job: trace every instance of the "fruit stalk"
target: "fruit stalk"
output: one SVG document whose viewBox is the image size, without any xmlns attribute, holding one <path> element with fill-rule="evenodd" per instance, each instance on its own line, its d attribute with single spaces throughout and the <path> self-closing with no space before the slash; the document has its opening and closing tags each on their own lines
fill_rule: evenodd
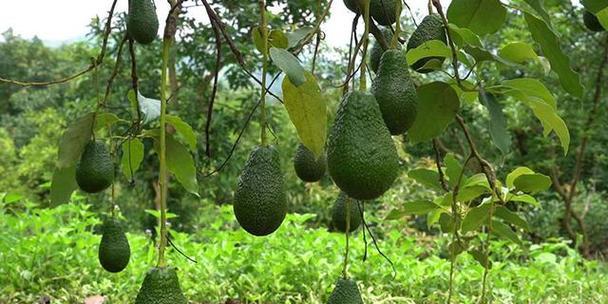
<svg viewBox="0 0 608 304">
<path fill-rule="evenodd" d="M 363 51 L 361 67 L 360 76 L 360 91 L 365 92 L 367 87 L 366 80 L 366 61 L 368 45 L 369 40 L 370 22 L 372 22 L 370 16 L 370 0 L 361 0 L 365 25 L 365 30 L 363 36 Z"/>
<path fill-rule="evenodd" d="M 350 224 L 350 217 L 351 207 L 350 209 L 351 202 L 351 198 L 347 196 L 345 205 L 346 213 L 346 224 L 345 237 L 346 241 L 345 252 L 343 268 L 342 275 L 344 279 L 348 278 L 347 272 L 349 251 L 349 246 Z"/>
<path fill-rule="evenodd" d="M 391 49 L 396 49 L 399 45 L 399 39 L 401 31 L 401 29 L 400 18 L 403 7 L 401 1 L 397 1 L 396 14 L 396 22 L 395 31 L 393 35 L 393 37 L 391 41 Z"/>
<path fill-rule="evenodd" d="M 261 140 L 261 145 L 266 146 L 266 106 L 266 79 L 268 59 L 268 39 L 267 22 L 266 17 L 265 0 L 260 0 L 258 1 L 260 12 L 260 33 L 262 37 L 263 45 L 263 49 L 262 56 L 263 54 L 262 65 L 261 94 L 261 102 L 260 106 L 261 114 L 260 118 L 261 132 L 260 136 Z"/>
<path fill-rule="evenodd" d="M 160 99 L 161 103 L 160 120 L 160 153 L 159 157 L 160 161 L 160 174 L 159 178 L 160 190 L 160 233 L 159 254 L 157 267 L 165 267 L 165 262 L 164 255 L 167 244 L 166 210 L 167 192 L 167 173 L 166 150 L 166 121 L 167 91 L 167 75 L 169 56 L 172 42 L 170 38 L 165 37 L 163 41 L 162 64 L 162 68 L 160 88 Z"/>
</svg>

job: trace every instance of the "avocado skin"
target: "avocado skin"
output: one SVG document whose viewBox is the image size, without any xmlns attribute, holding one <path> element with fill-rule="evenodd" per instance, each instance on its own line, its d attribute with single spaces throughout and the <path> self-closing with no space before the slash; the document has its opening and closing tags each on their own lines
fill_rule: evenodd
<svg viewBox="0 0 608 304">
<path fill-rule="evenodd" d="M 109 217 L 104 223 L 102 228 L 103 234 L 99 247 L 98 256 L 100 263 L 105 270 L 115 273 L 119 272 L 125 269 L 129 262 L 130 256 L 130 248 L 128 240 L 119 222 L 115 219 Z"/>
<path fill-rule="evenodd" d="M 286 194 L 283 174 L 281 169 L 279 152 L 272 146 L 261 146 L 256 148 L 252 151 L 239 179 L 238 186 L 235 194 L 233 206 L 235 215 L 240 225 L 248 232 L 256 236 L 264 236 L 272 233 L 279 228 L 285 217 L 287 209 Z"/>
<path fill-rule="evenodd" d="M 360 9 L 359 5 L 358 0 L 343 0 L 344 3 L 346 7 L 350 10 L 355 13 L 360 13 L 361 10 Z"/>
<path fill-rule="evenodd" d="M 370 57 L 369 61 L 370 65 L 370 69 L 375 73 L 377 73 L 380 61 L 382 56 L 386 50 L 383 48 L 377 40 L 375 40 L 370 51 Z M 390 29 L 383 28 L 381 31 L 387 43 L 390 45 L 393 37 L 393 33 Z M 400 44 L 398 44 L 398 48 L 402 48 Z"/>
<path fill-rule="evenodd" d="M 142 44 L 148 44 L 152 42 L 156 39 L 159 27 L 159 23 L 154 4 L 151 0 L 129 0 L 129 7 L 127 19 L 127 32 L 130 38 L 131 38 Z"/>
<path fill-rule="evenodd" d="M 430 14 L 424 18 L 416 29 L 412 34 L 407 45 L 407 51 L 414 49 L 428 41 L 437 40 L 447 43 L 447 39 L 442 18 L 437 14 Z M 439 57 L 422 58 L 412 65 L 413 69 L 421 73 L 428 73 L 434 71 L 431 69 L 421 69 L 427 62 L 433 59 L 438 59 L 443 62 L 444 58 Z"/>
<path fill-rule="evenodd" d="M 336 283 L 336 285 L 333 291 L 328 300 L 328 304 L 363 304 L 363 301 L 361 297 L 360 292 L 357 285 L 355 281 L 351 279 L 340 278 Z"/>
<path fill-rule="evenodd" d="M 405 52 L 398 50 L 392 49 L 387 51 L 382 55 L 377 76 L 373 82 L 372 91 L 381 110 L 383 119 L 392 135 L 401 135 L 411 127 L 416 117 L 417 109 L 417 99 L 416 89 L 410 77 Z"/>
<path fill-rule="evenodd" d="M 152 268 L 147 273 L 135 301 L 135 304 L 187 304 L 187 300 L 181 290 L 178 277 L 175 268 Z"/>
<path fill-rule="evenodd" d="M 111 185 L 114 179 L 114 166 L 109 151 L 103 142 L 99 141 L 91 141 L 86 145 L 76 169 L 76 180 L 80 189 L 88 193 L 97 193 L 103 191 Z"/>
<path fill-rule="evenodd" d="M 343 192 L 341 192 L 336 200 L 332 209 L 332 223 L 334 228 L 338 231 L 342 232 L 346 232 L 346 205 L 348 201 L 350 208 L 350 215 L 349 232 L 353 232 L 360 226 L 361 222 L 361 214 L 358 205 L 358 201 L 354 200 L 350 198 Z"/>
<path fill-rule="evenodd" d="M 597 32 L 605 31 L 604 27 L 602 25 L 599 20 L 595 15 L 588 11 L 585 11 L 583 16 L 583 20 L 585 25 L 590 31 Z"/>
<path fill-rule="evenodd" d="M 320 180 L 324 176 L 326 169 L 326 157 L 324 153 L 323 153 L 317 158 L 307 147 L 302 144 L 299 144 L 294 157 L 294 167 L 296 174 L 302 181 L 307 182 L 316 182 Z"/>
<path fill-rule="evenodd" d="M 338 187 L 350 197 L 361 200 L 371 200 L 380 196 L 390 188 L 399 173 L 399 158 L 389 131 L 384 123 L 378 104 L 372 94 L 360 92 L 350 92 L 344 96 L 337 112 L 335 121 L 329 133 L 327 148 L 328 167 L 330 175 Z"/>
<path fill-rule="evenodd" d="M 370 0 L 370 14 L 377 23 L 384 26 L 389 26 L 396 22 L 397 6 L 401 0 Z"/>
</svg>

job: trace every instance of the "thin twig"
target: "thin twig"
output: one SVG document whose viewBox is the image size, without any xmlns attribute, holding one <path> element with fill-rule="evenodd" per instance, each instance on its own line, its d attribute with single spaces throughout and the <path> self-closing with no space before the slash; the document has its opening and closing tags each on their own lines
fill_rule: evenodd
<svg viewBox="0 0 608 304">
<path fill-rule="evenodd" d="M 207 117 L 205 129 L 206 147 L 206 155 L 211 158 L 210 135 L 210 130 L 212 119 L 214 103 L 215 102 L 218 86 L 219 73 L 221 62 L 221 52 L 222 44 L 221 35 L 219 31 L 216 26 L 212 26 L 214 32 L 216 45 L 216 58 L 214 74 L 214 79 L 212 93 L 210 99 L 207 113 Z"/>
</svg>

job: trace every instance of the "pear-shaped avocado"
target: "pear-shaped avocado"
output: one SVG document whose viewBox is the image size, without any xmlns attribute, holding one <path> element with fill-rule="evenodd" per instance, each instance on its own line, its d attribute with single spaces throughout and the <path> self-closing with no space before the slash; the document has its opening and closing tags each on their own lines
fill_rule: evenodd
<svg viewBox="0 0 608 304">
<path fill-rule="evenodd" d="M 181 290 L 178 277 L 175 268 L 152 268 L 146 275 L 135 301 L 135 304 L 187 304 L 187 300 Z"/>
<path fill-rule="evenodd" d="M 264 236 L 273 233 L 282 223 L 286 215 L 287 206 L 284 179 L 280 164 L 279 152 L 272 146 L 261 146 L 254 149 L 245 165 L 239 180 L 237 189 L 235 193 L 233 207 L 235 215 L 240 225 L 248 232 L 257 236 Z"/>
<path fill-rule="evenodd" d="M 390 188 L 399 173 L 399 158 L 390 133 L 383 120 L 378 104 L 373 95 L 361 92 L 352 92 L 345 95 L 341 102 L 333 125 L 329 133 L 327 149 L 328 170 L 336 185 L 350 197 L 361 200 L 371 200 L 380 196 Z"/>
<path fill-rule="evenodd" d="M 443 22 L 441 17 L 437 14 L 430 14 L 423 19 L 411 36 L 407 45 L 407 51 L 414 49 L 426 42 L 433 40 L 438 40 L 447 43 L 447 39 Z M 412 65 L 413 69 L 421 73 L 428 73 L 434 71 L 433 69 L 423 68 L 426 63 L 434 59 L 443 62 L 445 58 L 439 57 L 422 58 Z"/>
<path fill-rule="evenodd" d="M 130 256 L 130 248 L 128 240 L 120 224 L 116 219 L 109 218 L 104 221 L 102 228 L 103 233 L 98 252 L 98 256 L 100 263 L 105 270 L 115 273 L 125 269 L 129 262 Z"/>
<path fill-rule="evenodd" d="M 371 0 L 370 5 L 370 14 L 377 23 L 381 25 L 387 26 L 392 25 L 396 21 L 398 5 L 401 4 L 400 0 Z"/>
<path fill-rule="evenodd" d="M 397 135 L 402 134 L 412 126 L 416 117 L 417 109 L 417 96 L 416 89 L 410 77 L 406 56 L 404 51 L 392 49 L 385 52 L 382 56 L 377 75 L 372 86 L 372 91 L 379 105 L 384 121 L 392 135 Z"/>
<path fill-rule="evenodd" d="M 602 25 L 599 20 L 595 15 L 588 11 L 585 11 L 583 16 L 583 20 L 585 25 L 587 29 L 594 32 L 598 32 L 605 31 L 604 27 Z"/>
<path fill-rule="evenodd" d="M 349 233 L 355 230 L 361 225 L 361 213 L 358 206 L 358 201 L 354 200 L 350 198 L 343 192 L 341 192 L 336 200 L 332 209 L 332 223 L 334 228 L 338 231 L 342 232 L 346 232 L 347 228 L 346 227 L 347 212 L 346 207 L 348 203 L 349 209 L 349 215 L 350 220 L 349 225 Z"/>
<path fill-rule="evenodd" d="M 159 27 L 159 23 L 155 6 L 152 0 L 129 0 L 129 4 L 127 20 L 127 32 L 130 38 L 131 38 L 142 44 L 149 44 L 156 39 Z"/>
<path fill-rule="evenodd" d="M 111 185 L 114 179 L 114 166 L 109 151 L 103 142 L 99 141 L 91 141 L 86 146 L 76 169 L 76 181 L 81 190 L 90 193 L 96 193 L 104 190 Z"/>
<path fill-rule="evenodd" d="M 363 304 L 360 292 L 357 285 L 355 281 L 351 279 L 341 278 L 336 282 L 335 287 L 333 291 L 328 300 L 328 304 Z"/>
<path fill-rule="evenodd" d="M 320 180 L 324 175 L 326 170 L 326 157 L 323 152 L 320 157 L 316 157 L 312 151 L 302 144 L 299 144 L 294 157 L 294 168 L 297 175 L 302 181 L 307 182 L 316 182 Z"/>
</svg>

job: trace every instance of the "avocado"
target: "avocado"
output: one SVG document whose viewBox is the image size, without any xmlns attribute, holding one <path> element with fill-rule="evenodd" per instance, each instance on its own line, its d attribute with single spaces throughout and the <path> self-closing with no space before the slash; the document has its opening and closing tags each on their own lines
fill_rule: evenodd
<svg viewBox="0 0 608 304">
<path fill-rule="evenodd" d="M 433 40 L 438 40 L 447 43 L 447 39 L 442 18 L 437 14 L 430 14 L 423 19 L 411 36 L 407 45 L 407 50 L 415 49 L 426 42 Z M 434 59 L 443 62 L 445 58 L 441 57 L 430 57 L 421 59 L 412 65 L 413 69 L 421 73 L 428 73 L 434 71 L 433 69 L 423 69 L 422 67 L 429 61 Z"/>
<path fill-rule="evenodd" d="M 347 8 L 353 12 L 357 14 L 359 14 L 361 10 L 359 5 L 359 1 L 357 0 L 343 0 L 344 3 Z"/>
<path fill-rule="evenodd" d="M 146 275 L 135 301 L 135 304 L 187 304 L 187 300 L 181 290 L 178 277 L 175 268 L 152 268 Z"/>
<path fill-rule="evenodd" d="M 156 39 L 159 27 L 159 21 L 156 12 L 156 8 L 152 0 L 129 0 L 129 4 L 127 20 L 127 32 L 130 38 L 131 38 L 142 44 L 148 44 L 152 42 Z"/>
<path fill-rule="evenodd" d="M 599 20 L 595 15 L 588 11 L 585 11 L 583 16 L 583 20 L 585 25 L 590 31 L 597 32 L 605 31 L 604 27 L 602 25 Z"/>
<path fill-rule="evenodd" d="M 342 232 L 346 232 L 346 207 L 348 202 L 349 208 L 350 219 L 349 226 L 349 232 L 355 231 L 359 227 L 361 223 L 361 213 L 358 206 L 358 201 L 354 200 L 350 198 L 343 192 L 341 192 L 336 200 L 332 209 L 332 223 L 334 228 L 338 231 Z"/>
<path fill-rule="evenodd" d="M 328 300 L 328 304 L 363 304 L 360 292 L 357 285 L 355 281 L 351 279 L 341 278 L 336 282 L 335 287 L 333 291 Z"/>
<path fill-rule="evenodd" d="M 371 0 L 370 5 L 370 14 L 372 17 L 378 24 L 386 26 L 392 25 L 396 21 L 397 13 L 397 6 L 400 5 L 400 0 Z"/>
<path fill-rule="evenodd" d="M 114 179 L 114 165 L 109 151 L 103 142 L 99 141 L 91 141 L 86 146 L 76 169 L 76 180 L 80 189 L 88 193 L 95 193 L 103 191 L 111 185 Z"/>
<path fill-rule="evenodd" d="M 321 156 L 317 157 L 303 144 L 299 144 L 294 157 L 294 167 L 296 174 L 302 181 L 307 182 L 316 182 L 320 180 L 324 176 L 326 169 L 326 158 L 323 152 Z"/>
<path fill-rule="evenodd" d="M 392 135 L 398 135 L 402 134 L 412 126 L 416 117 L 417 99 L 416 89 L 410 76 L 405 52 L 401 50 L 392 49 L 386 51 L 382 56 L 377 75 L 373 82 L 372 91 L 379 105 L 384 121 Z"/>
<path fill-rule="evenodd" d="M 241 226 L 248 232 L 256 236 L 264 236 L 273 233 L 281 224 L 286 216 L 287 206 L 284 179 L 280 164 L 280 158 L 279 153 L 275 147 L 271 146 L 259 146 L 252 151 L 239 179 L 237 189 L 235 193 L 233 207 L 236 218 Z"/>
<path fill-rule="evenodd" d="M 103 235 L 98 250 L 98 256 L 100 263 L 105 270 L 115 273 L 124 270 L 129 263 L 130 255 L 130 248 L 128 240 L 119 222 L 116 219 L 110 218 L 104 221 L 102 228 Z"/>
<path fill-rule="evenodd" d="M 380 60 L 385 51 L 386 51 L 377 40 L 375 40 L 370 51 L 370 56 L 369 61 L 370 69 L 376 74 L 379 66 Z M 392 30 L 384 27 L 381 31 L 384 37 L 386 42 L 390 45 L 393 38 L 393 34 Z M 398 44 L 398 48 L 400 49 L 402 45 Z"/>
<path fill-rule="evenodd" d="M 371 200 L 380 196 L 390 188 L 400 171 L 398 154 L 389 131 L 384 122 L 377 102 L 372 94 L 361 92 L 350 92 L 345 95 L 338 109 L 334 123 L 329 133 L 327 148 L 327 162 L 329 173 L 336 185 L 350 197 L 361 200 Z"/>
</svg>

